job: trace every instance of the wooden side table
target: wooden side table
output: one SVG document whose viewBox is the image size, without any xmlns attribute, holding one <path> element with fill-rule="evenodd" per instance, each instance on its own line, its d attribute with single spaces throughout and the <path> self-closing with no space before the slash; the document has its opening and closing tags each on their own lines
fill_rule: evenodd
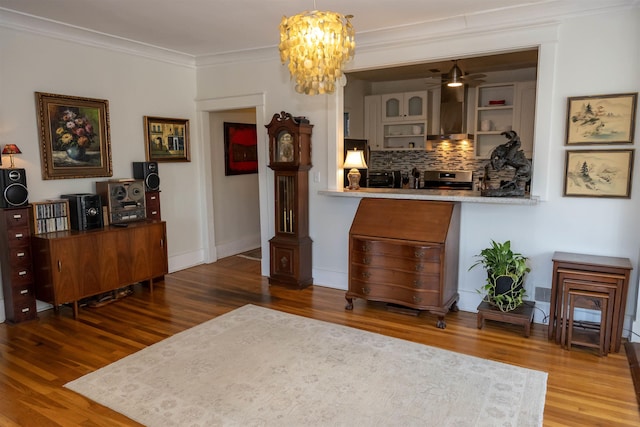
<svg viewBox="0 0 640 427">
<path fill-rule="evenodd" d="M 478 306 L 477 322 L 478 330 L 483 328 L 485 319 L 492 320 L 524 326 L 524 336 L 529 338 L 530 334 L 532 320 L 533 322 L 535 301 L 524 301 L 524 304 L 514 310 L 508 312 L 504 312 L 492 306 L 488 302 L 484 301 Z"/>
<path fill-rule="evenodd" d="M 630 272 L 632 268 L 629 258 L 623 258 L 560 252 L 555 252 L 552 258 L 553 262 L 553 271 L 548 332 L 548 339 L 554 338 L 560 344 L 562 319 L 565 314 L 562 308 L 568 305 L 564 298 L 565 280 L 578 280 L 590 283 L 595 287 L 613 287 L 612 316 L 612 322 L 608 325 L 610 341 L 610 352 L 616 352 L 620 350 L 625 308 L 629 283 Z"/>
</svg>

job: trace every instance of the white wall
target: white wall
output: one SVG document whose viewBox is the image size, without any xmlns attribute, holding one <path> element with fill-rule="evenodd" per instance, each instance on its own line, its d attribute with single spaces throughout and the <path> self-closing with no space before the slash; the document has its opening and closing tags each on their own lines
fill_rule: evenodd
<svg viewBox="0 0 640 427">
<path fill-rule="evenodd" d="M 225 100 L 260 98 L 255 123 L 268 123 L 272 115 L 283 111 L 308 117 L 314 126 L 310 186 L 310 234 L 313 241 L 313 273 L 316 284 L 345 290 L 347 286 L 348 231 L 359 200 L 318 195 L 318 190 L 335 189 L 340 181 L 342 94 L 312 97 L 296 94 L 274 46 L 272 55 L 258 60 L 193 69 L 120 53 L 0 28 L 0 143 L 17 142 L 24 153 L 16 159 L 18 167 L 26 167 L 32 202 L 70 192 L 92 192 L 95 179 L 42 181 L 40 177 L 40 159 L 33 91 L 37 91 L 109 99 L 110 105 L 114 178 L 131 175 L 131 161 L 144 160 L 142 117 L 146 115 L 192 119 L 192 163 L 164 163 L 160 165 L 162 213 L 168 224 L 168 245 L 171 271 L 207 260 L 207 234 L 212 235 L 206 218 L 213 217 L 213 207 L 209 205 L 211 164 L 203 158 L 211 152 L 202 143 L 202 135 L 210 133 L 209 121 L 196 113 L 196 104 L 203 100 L 215 100 L 216 110 L 224 110 Z M 552 252 L 559 250 L 631 258 L 634 267 L 627 325 L 635 315 L 638 257 L 640 250 L 639 202 L 640 178 L 634 172 L 632 199 L 562 198 L 562 179 L 565 150 L 566 97 L 639 91 L 640 87 L 639 29 L 640 7 L 631 9 L 577 17 L 561 22 L 527 26 L 515 25 L 506 32 L 490 26 L 482 28 L 474 21 L 475 27 L 446 37 L 417 37 L 375 46 L 360 42 L 352 70 L 541 46 L 538 94 L 533 191 L 545 199 L 536 206 L 463 204 L 460 258 L 460 309 L 474 311 L 480 299 L 475 290 L 484 280 L 480 270 L 467 272 L 475 254 L 491 240 L 511 240 L 516 249 L 530 257 L 533 270 L 526 284 L 531 294 L 534 286 L 550 286 Z M 264 161 L 259 162 L 261 237 L 263 249 L 273 233 L 273 175 Z M 259 158 L 268 158 L 265 134 L 259 136 Z"/>
<path fill-rule="evenodd" d="M 479 204 L 463 204 L 460 258 L 460 309 L 474 311 L 481 297 L 475 291 L 484 280 L 482 270 L 467 271 L 477 253 L 492 240 L 510 240 L 516 249 L 530 257 L 532 269 L 526 284 L 531 296 L 536 286 L 551 287 L 551 258 L 554 251 L 568 251 L 630 258 L 634 266 L 626 323 L 627 327 L 635 315 L 637 257 L 640 246 L 639 204 L 640 180 L 638 171 L 634 174 L 632 199 L 567 198 L 562 196 L 565 149 L 566 97 L 638 91 L 640 70 L 638 51 L 640 8 L 635 9 L 573 18 L 561 23 L 527 27 L 516 27 L 506 32 L 481 32 L 440 39 L 426 40 L 418 47 L 415 42 L 374 49 L 360 48 L 350 69 L 354 70 L 466 55 L 474 55 L 540 46 L 540 65 L 533 192 L 542 196 L 543 200 L 536 206 L 518 206 Z M 274 49 L 274 60 L 261 62 L 258 76 L 253 72 L 259 66 L 249 63 L 203 68 L 198 71 L 198 97 L 205 98 L 264 92 L 266 116 L 284 110 L 293 114 L 308 116 L 314 125 L 312 141 L 313 165 L 311 176 L 320 173 L 320 183 L 310 179 L 310 233 L 313 240 L 313 276 L 316 284 L 343 289 L 347 288 L 348 231 L 359 200 L 318 195 L 317 191 L 336 187 L 338 157 L 336 145 L 341 130 L 335 119 L 342 114 L 340 94 L 322 97 L 307 97 L 294 93 L 285 68 L 280 65 Z M 264 166 L 260 177 L 269 186 L 273 177 Z M 262 209 L 273 210 L 272 196 Z M 548 304 L 538 303 L 541 309 L 548 314 Z M 536 312 L 536 321 L 542 321 L 541 312 Z M 273 236 L 273 225 L 269 224 L 269 234 Z"/>
<path fill-rule="evenodd" d="M 224 122 L 237 123 L 255 123 L 255 109 L 245 109 L 210 113 L 211 140 L 204 142 L 212 144 L 211 168 L 213 177 L 213 182 L 205 187 L 213 193 L 214 225 L 216 251 L 218 258 L 234 255 L 260 246 L 260 212 L 258 174 L 246 174 L 225 176 L 224 131 Z"/>
<path fill-rule="evenodd" d="M 195 68 L 170 64 L 144 58 L 0 27 L 0 145 L 16 143 L 24 153 L 15 157 L 16 166 L 26 169 L 29 201 L 39 201 L 66 193 L 95 192 L 95 181 L 109 178 L 42 180 L 35 96 L 35 91 L 92 98 L 107 99 L 109 103 L 113 178 L 132 177 L 132 161 L 145 161 L 143 122 L 144 115 L 189 119 L 193 121 L 195 113 L 194 101 L 196 93 Z M 171 271 L 202 262 L 203 243 L 200 202 L 202 161 L 200 155 L 201 147 L 197 132 L 191 131 L 192 163 L 159 163 L 162 217 L 167 221 L 168 247 Z M 0 320 L 4 319 L 4 305 L 0 304 Z"/>
</svg>

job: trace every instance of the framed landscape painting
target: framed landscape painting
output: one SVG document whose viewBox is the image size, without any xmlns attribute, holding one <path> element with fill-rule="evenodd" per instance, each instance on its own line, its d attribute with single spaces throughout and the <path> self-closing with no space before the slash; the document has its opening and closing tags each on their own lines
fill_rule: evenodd
<svg viewBox="0 0 640 427">
<path fill-rule="evenodd" d="M 630 198 L 633 166 L 634 149 L 627 150 L 584 150 L 566 151 L 566 158 L 564 192 L 564 196 L 591 197 Z"/>
<path fill-rule="evenodd" d="M 144 121 L 146 156 L 146 161 L 167 162 L 190 162 L 189 121 L 185 119 L 166 118 L 156 117 L 144 116 Z"/>
<path fill-rule="evenodd" d="M 46 180 L 53 179 L 99 177 L 112 177 L 112 161 L 109 126 L 109 108 L 108 100 L 96 99 L 36 92 L 36 100 L 39 125 L 39 133 L 41 157 L 42 177 Z"/>
<path fill-rule="evenodd" d="M 255 124 L 237 123 L 224 122 L 224 139 L 225 161 L 225 175 L 253 174 L 258 172 L 257 152 L 257 133 Z"/>
<path fill-rule="evenodd" d="M 635 114 L 637 102 L 637 93 L 628 93 L 626 94 L 619 94 L 568 98 L 568 112 L 566 145 L 607 144 L 633 144 L 635 121 Z"/>
</svg>

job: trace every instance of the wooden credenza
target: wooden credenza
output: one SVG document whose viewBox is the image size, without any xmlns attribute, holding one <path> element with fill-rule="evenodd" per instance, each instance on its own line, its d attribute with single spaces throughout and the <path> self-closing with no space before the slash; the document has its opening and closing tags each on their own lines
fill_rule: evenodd
<svg viewBox="0 0 640 427">
<path fill-rule="evenodd" d="M 151 292 L 153 288 L 153 279 L 168 273 L 166 234 L 166 224 L 162 221 L 129 222 L 126 227 L 113 226 L 87 231 L 64 231 L 32 236 L 32 247 L 36 286 L 36 298 L 52 304 L 56 310 L 61 304 L 72 303 L 74 318 L 78 316 L 78 301 L 84 298 L 111 291 L 130 284 L 145 281 L 149 282 Z"/>
<path fill-rule="evenodd" d="M 449 310 L 457 310 L 460 221 L 460 207 L 458 203 L 450 202 L 364 198 L 360 203 L 350 230 L 349 241 L 349 288 L 345 296 L 348 310 L 353 309 L 353 298 L 359 298 L 390 303 L 419 310 L 430 311 L 438 316 L 437 327 L 446 328 L 444 317 Z"/>
</svg>

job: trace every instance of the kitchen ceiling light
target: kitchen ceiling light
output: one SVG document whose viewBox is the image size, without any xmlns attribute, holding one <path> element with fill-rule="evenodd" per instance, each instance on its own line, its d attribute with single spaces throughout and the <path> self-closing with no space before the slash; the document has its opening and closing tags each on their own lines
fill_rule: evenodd
<svg viewBox="0 0 640 427">
<path fill-rule="evenodd" d="M 463 85 L 463 84 L 460 80 L 463 74 L 461 70 L 458 66 L 457 64 L 457 60 L 456 59 L 452 68 L 449 73 L 449 81 L 447 84 L 448 87 L 459 87 Z"/>
<path fill-rule="evenodd" d="M 283 17 L 280 26 L 280 42 L 279 47 L 282 64 L 289 60 L 288 68 L 292 77 L 296 82 L 295 91 L 309 95 L 328 94 L 335 92 L 335 82 L 343 77 L 343 65 L 353 57 L 355 48 L 355 32 L 350 21 L 352 15 L 342 15 L 334 12 L 313 10 L 289 17 Z"/>
</svg>

